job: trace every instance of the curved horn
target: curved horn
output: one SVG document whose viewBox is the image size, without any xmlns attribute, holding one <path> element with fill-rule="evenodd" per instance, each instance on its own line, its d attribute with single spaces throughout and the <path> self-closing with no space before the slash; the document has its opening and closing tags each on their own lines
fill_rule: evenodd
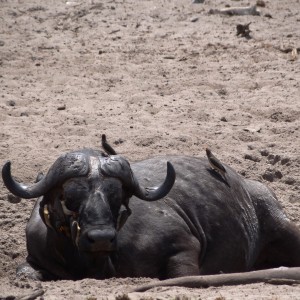
<svg viewBox="0 0 300 300">
<path fill-rule="evenodd" d="M 176 178 L 176 174 L 173 166 L 168 160 L 167 165 L 167 174 L 163 183 L 160 185 L 156 187 L 147 187 L 145 188 L 140 186 L 137 180 L 134 175 L 135 186 L 134 195 L 143 200 L 150 201 L 154 201 L 162 198 L 166 196 L 170 191 L 174 184 Z"/>
<path fill-rule="evenodd" d="M 74 153 L 76 152 L 63 155 L 57 159 L 55 163 L 51 167 L 46 175 L 37 182 L 30 186 L 25 185 L 16 181 L 11 174 L 11 162 L 9 161 L 5 163 L 2 169 L 2 176 L 4 183 L 9 191 L 13 194 L 21 198 L 29 199 L 38 197 L 43 195 L 48 192 L 51 188 L 59 183 L 64 181 L 72 177 L 77 176 L 83 176 L 87 174 L 89 169 L 87 161 L 85 156 L 81 153 Z"/>
<path fill-rule="evenodd" d="M 165 179 L 163 183 L 157 187 L 149 187 L 145 188 L 140 185 L 131 168 L 129 162 L 120 156 L 109 156 L 111 157 L 102 158 L 101 163 L 101 169 L 103 173 L 109 176 L 116 177 L 120 179 L 123 182 L 124 186 L 132 192 L 132 194 L 143 200 L 150 201 L 154 201 L 162 198 L 167 195 L 173 186 L 176 178 L 176 174 L 173 165 L 169 162 L 167 162 L 167 174 Z"/>
<path fill-rule="evenodd" d="M 22 198 L 28 199 L 30 198 L 34 198 L 34 196 L 32 197 L 31 196 L 32 193 L 28 187 L 14 180 L 12 176 L 11 175 L 11 162 L 9 161 L 7 161 L 4 165 L 2 169 L 2 177 L 5 185 L 10 192 L 15 195 Z"/>
</svg>

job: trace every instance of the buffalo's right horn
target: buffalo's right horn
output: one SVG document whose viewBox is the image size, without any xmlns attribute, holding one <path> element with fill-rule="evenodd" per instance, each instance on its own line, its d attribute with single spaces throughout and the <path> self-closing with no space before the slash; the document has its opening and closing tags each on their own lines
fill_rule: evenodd
<svg viewBox="0 0 300 300">
<path fill-rule="evenodd" d="M 162 182 L 159 186 L 155 187 L 142 187 L 138 182 L 134 175 L 133 176 L 134 183 L 135 187 L 134 191 L 134 195 L 143 200 L 149 201 L 153 201 L 158 200 L 166 196 L 170 191 L 174 184 L 176 178 L 176 174 L 173 166 L 168 160 L 167 165 L 167 173 L 164 182 Z"/>
<path fill-rule="evenodd" d="M 5 163 L 2 169 L 2 177 L 5 185 L 10 192 L 15 195 L 21 198 L 29 199 L 39 197 L 43 195 L 49 191 L 52 187 L 66 180 L 75 176 L 83 176 L 87 174 L 89 169 L 88 164 L 86 158 L 83 154 L 74 152 L 74 153 L 65 154 L 58 158 L 54 164 L 50 168 L 46 176 L 42 177 L 39 181 L 30 186 L 25 185 L 16 181 L 11 174 L 11 162 L 9 161 Z"/>
<path fill-rule="evenodd" d="M 166 196 L 169 192 L 173 186 L 175 181 L 176 175 L 173 165 L 169 162 L 167 162 L 167 173 L 165 179 L 159 186 L 155 187 L 144 187 L 140 185 L 130 166 L 129 162 L 123 158 L 119 156 L 111 156 L 108 158 L 103 158 L 101 164 L 101 169 L 104 175 L 115 177 L 118 178 L 122 181 L 124 186 L 134 195 L 143 200 L 150 201 L 154 201 L 162 198 Z"/>
</svg>

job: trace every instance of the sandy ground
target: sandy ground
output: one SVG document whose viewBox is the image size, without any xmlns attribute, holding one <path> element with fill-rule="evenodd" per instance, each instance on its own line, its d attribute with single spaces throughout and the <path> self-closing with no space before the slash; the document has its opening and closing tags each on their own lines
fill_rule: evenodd
<svg viewBox="0 0 300 300">
<path fill-rule="evenodd" d="M 193 4 L 188 0 L 110 0 L 70 3 L 60 0 L 0 0 L 0 165 L 11 159 L 13 175 L 25 182 L 32 182 L 40 170 L 46 172 L 48 168 L 61 153 L 84 147 L 100 148 L 100 135 L 105 132 L 116 149 L 131 161 L 161 154 L 180 154 L 204 156 L 204 145 L 209 145 L 222 161 L 229 164 L 245 177 L 264 181 L 274 189 L 290 218 L 300 226 L 300 60 L 292 49 L 300 47 L 300 0 L 267 1 L 259 16 L 229 16 L 208 14 L 209 10 L 228 6 L 245 6 L 256 2 L 226 0 L 206 1 L 202 4 Z M 39 283 L 15 278 L 15 267 L 26 258 L 25 227 L 35 200 L 26 200 L 16 203 L 0 181 L 0 299 L 14 299 L 42 288 L 44 292 L 43 299 L 278 299 L 300 299 L 300 286 L 256 284 L 243 286 L 205 289 L 161 288 L 144 293 L 128 293 L 132 287 L 154 279 L 115 279 L 100 281 L 88 279 L 76 282 L 68 281 Z M 236 25 L 250 23 L 252 40 L 236 36 Z"/>
</svg>

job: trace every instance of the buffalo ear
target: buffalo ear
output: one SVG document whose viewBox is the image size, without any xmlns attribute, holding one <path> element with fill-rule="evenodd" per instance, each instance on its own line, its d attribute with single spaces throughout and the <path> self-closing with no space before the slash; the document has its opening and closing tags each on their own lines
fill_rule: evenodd
<svg viewBox="0 0 300 300">
<path fill-rule="evenodd" d="M 53 213 L 52 208 L 49 201 L 48 203 L 46 202 L 44 198 L 43 199 L 40 203 L 39 213 L 42 220 L 47 227 L 53 230 L 55 230 L 54 227 Z"/>
<path fill-rule="evenodd" d="M 121 207 L 119 213 L 119 215 L 117 221 L 117 231 L 119 231 L 123 226 L 126 222 L 128 218 L 131 214 L 132 212 L 128 205 L 128 203 L 129 199 L 127 199 L 126 203 L 123 203 L 124 207 Z"/>
<path fill-rule="evenodd" d="M 61 204 L 60 199 L 57 195 L 59 195 L 59 191 L 55 190 L 54 191 L 47 193 L 43 198 L 43 199 L 40 204 L 40 215 L 43 221 L 47 226 L 48 227 L 56 231 L 61 231 L 61 228 L 65 227 L 69 224 L 68 223 Z"/>
<path fill-rule="evenodd" d="M 42 218 L 42 219 L 46 226 L 54 230 L 54 227 L 52 226 L 51 217 L 48 207 L 48 206 L 46 203 L 45 205 L 41 207 L 41 211 L 40 214 Z"/>
</svg>

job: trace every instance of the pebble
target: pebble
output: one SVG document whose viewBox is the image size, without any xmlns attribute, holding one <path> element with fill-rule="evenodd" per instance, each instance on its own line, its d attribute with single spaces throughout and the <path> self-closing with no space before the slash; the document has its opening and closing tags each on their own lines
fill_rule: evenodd
<svg viewBox="0 0 300 300">
<path fill-rule="evenodd" d="M 268 156 L 268 160 L 270 164 L 274 165 L 281 160 L 281 156 L 279 155 L 275 155 L 271 154 L 269 155 Z"/>
<path fill-rule="evenodd" d="M 275 170 L 267 169 L 263 175 L 262 174 L 263 179 L 265 179 L 267 181 L 272 182 L 277 179 L 281 179 L 283 177 L 282 173 L 278 170 Z"/>
<path fill-rule="evenodd" d="M 197 17 L 193 17 L 193 19 L 192 17 L 190 21 L 192 22 L 196 22 L 200 19 Z"/>
<path fill-rule="evenodd" d="M 8 102 L 7 100 L 7 105 L 14 107 L 16 104 L 17 103 L 13 100 L 9 100 Z"/>
<path fill-rule="evenodd" d="M 8 202 L 15 204 L 19 203 L 21 200 L 21 198 L 16 196 L 12 194 L 8 194 L 7 197 Z"/>
<path fill-rule="evenodd" d="M 291 177 L 287 177 L 284 179 L 284 183 L 290 185 L 294 185 L 296 182 L 295 178 Z"/>
<path fill-rule="evenodd" d="M 245 131 L 247 131 L 252 133 L 259 132 L 257 133 L 261 132 L 261 126 L 257 125 L 258 126 L 250 126 L 243 129 Z"/>
<path fill-rule="evenodd" d="M 255 162 L 259 162 L 261 161 L 260 157 L 257 156 L 252 154 L 246 154 L 245 153 L 244 158 Z"/>
<path fill-rule="evenodd" d="M 63 104 L 59 106 L 58 105 L 57 110 L 65 110 L 66 109 L 66 105 L 65 104 Z"/>
<path fill-rule="evenodd" d="M 265 1 L 261 0 L 257 0 L 256 5 L 261 7 L 265 7 L 266 6 Z"/>
<path fill-rule="evenodd" d="M 268 156 L 269 155 L 269 151 L 266 149 L 262 149 L 261 151 L 260 149 L 260 154 L 263 156 Z"/>
<path fill-rule="evenodd" d="M 289 163 L 290 162 L 290 158 L 286 157 L 285 157 L 281 159 L 281 164 L 284 165 Z"/>
<path fill-rule="evenodd" d="M 124 140 L 120 138 L 119 139 L 114 141 L 114 144 L 117 145 L 124 143 Z"/>
</svg>

